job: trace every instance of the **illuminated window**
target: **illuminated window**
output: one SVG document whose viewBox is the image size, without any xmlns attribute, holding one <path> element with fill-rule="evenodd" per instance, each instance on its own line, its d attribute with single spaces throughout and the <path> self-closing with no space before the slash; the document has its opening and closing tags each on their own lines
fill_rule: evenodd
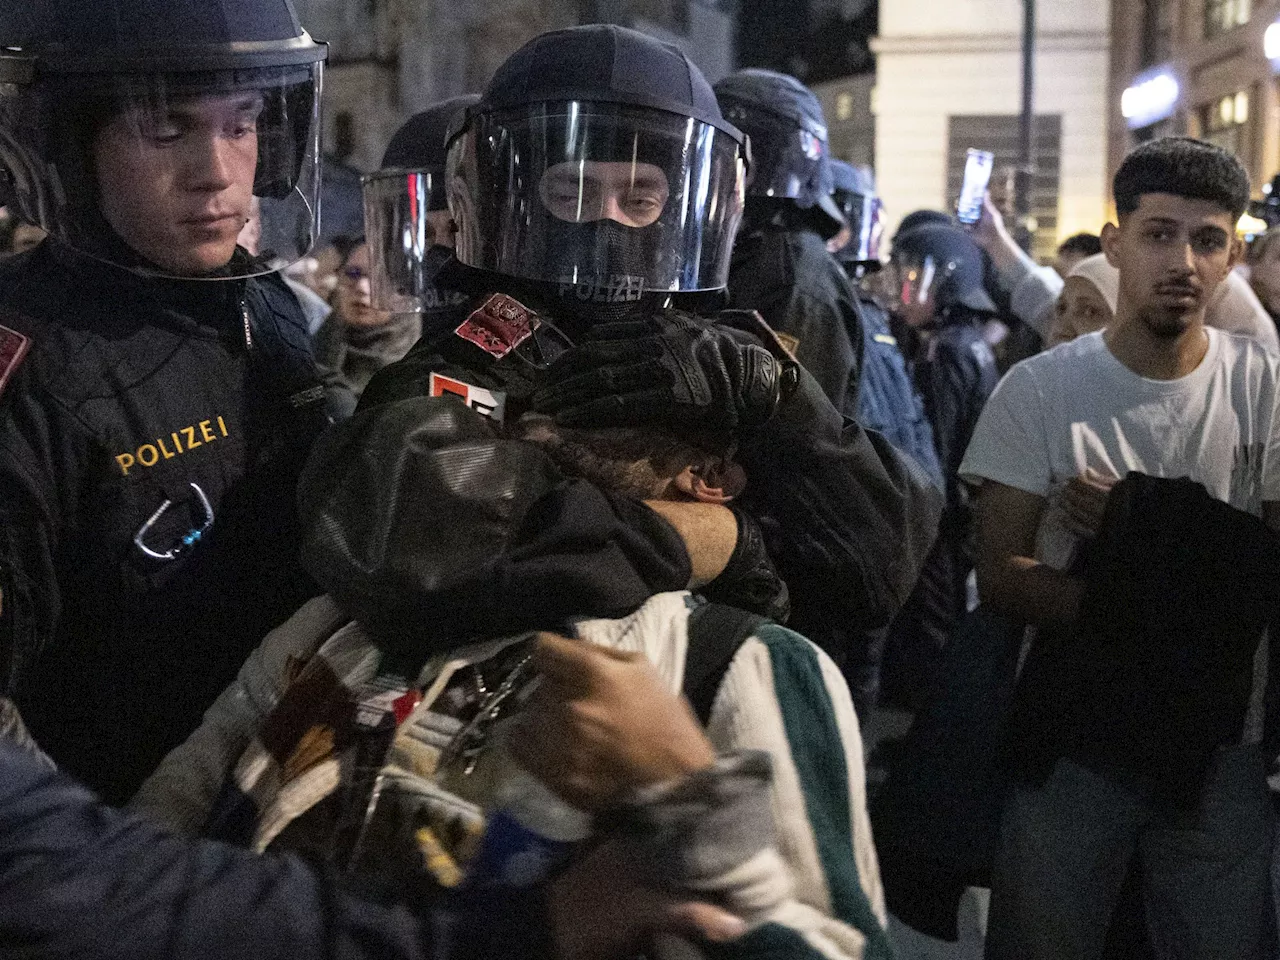
<svg viewBox="0 0 1280 960">
<path fill-rule="evenodd" d="M 1246 146 L 1245 138 L 1250 114 L 1249 94 L 1244 90 L 1232 95 L 1225 96 L 1200 109 L 1201 138 L 1235 154 L 1247 163 L 1244 153 Z"/>
<path fill-rule="evenodd" d="M 1222 34 L 1248 22 L 1251 14 L 1251 0 L 1205 0 L 1204 13 L 1204 37 L 1209 38 Z"/>
</svg>

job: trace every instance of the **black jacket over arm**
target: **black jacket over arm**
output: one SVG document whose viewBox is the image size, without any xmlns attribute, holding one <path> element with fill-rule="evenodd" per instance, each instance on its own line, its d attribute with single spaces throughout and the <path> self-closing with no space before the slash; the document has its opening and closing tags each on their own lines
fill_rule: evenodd
<svg viewBox="0 0 1280 960">
<path fill-rule="evenodd" d="M 730 307 L 758 311 L 772 329 L 784 335 L 797 360 L 810 372 L 839 413 L 856 418 L 864 343 L 860 301 L 849 279 L 817 233 L 809 229 L 769 226 L 739 237 L 733 253 L 729 283 Z"/>
</svg>

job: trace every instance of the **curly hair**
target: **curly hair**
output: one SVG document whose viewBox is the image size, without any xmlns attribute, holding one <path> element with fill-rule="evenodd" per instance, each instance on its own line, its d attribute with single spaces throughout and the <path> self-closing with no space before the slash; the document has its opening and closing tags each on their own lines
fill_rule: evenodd
<svg viewBox="0 0 1280 960">
<path fill-rule="evenodd" d="M 509 429 L 509 434 L 540 447 L 564 475 L 587 480 L 606 491 L 641 498 L 648 498 L 689 466 L 712 467 L 732 456 L 732 444 L 727 438 L 708 435 L 685 437 L 658 428 L 571 428 L 558 425 L 549 417 L 525 416 Z"/>
<path fill-rule="evenodd" d="M 1214 203 L 1237 219 L 1244 213 L 1249 200 L 1251 188 L 1248 174 L 1237 157 L 1213 144 L 1187 137 L 1167 137 L 1141 144 L 1127 155 L 1116 174 L 1113 186 L 1117 211 L 1122 217 L 1138 209 L 1142 194 L 1161 193 Z"/>
</svg>

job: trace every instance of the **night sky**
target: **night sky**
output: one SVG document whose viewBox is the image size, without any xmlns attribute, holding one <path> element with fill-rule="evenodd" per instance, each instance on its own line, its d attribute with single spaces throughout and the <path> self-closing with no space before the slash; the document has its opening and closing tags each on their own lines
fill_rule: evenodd
<svg viewBox="0 0 1280 960">
<path fill-rule="evenodd" d="M 875 65 L 866 42 L 875 32 L 878 19 L 876 1 L 871 0 L 855 19 L 845 19 L 841 8 L 856 7 L 861 4 L 823 2 L 819 0 L 742 0 L 739 10 L 739 58 L 743 66 L 761 66 L 788 72 L 809 83 L 871 71 Z"/>
</svg>

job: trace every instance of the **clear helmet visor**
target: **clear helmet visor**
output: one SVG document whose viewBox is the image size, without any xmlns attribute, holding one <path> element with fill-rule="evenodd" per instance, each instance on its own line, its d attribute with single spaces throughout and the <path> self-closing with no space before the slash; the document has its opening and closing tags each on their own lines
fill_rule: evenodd
<svg viewBox="0 0 1280 960">
<path fill-rule="evenodd" d="M 841 191 L 833 194 L 833 200 L 843 219 L 843 227 L 833 240 L 829 242 L 829 247 L 842 262 L 860 262 L 868 259 L 870 210 L 874 198 L 856 193 Z"/>
<path fill-rule="evenodd" d="M 0 85 L 0 162 L 10 175 L 12 200 L 20 216 L 82 253 L 153 276 L 226 279 L 265 273 L 300 259 L 310 248 L 318 230 L 321 62 L 311 64 L 193 73 L 45 75 L 29 86 Z"/>
<path fill-rule="evenodd" d="M 573 102 L 534 105 L 527 110 L 475 114 L 451 145 L 447 172 L 449 205 L 457 228 L 456 247 L 460 263 L 501 274 L 549 283 L 601 302 L 635 299 L 644 293 L 716 290 L 726 286 L 732 243 L 743 211 L 745 167 L 741 145 L 729 134 L 707 123 L 669 113 L 608 104 Z"/>
<path fill-rule="evenodd" d="M 862 259 L 867 262 L 879 263 L 881 256 L 881 249 L 884 232 L 884 206 L 878 197 L 872 197 L 868 212 L 868 220 L 863 228 L 866 239 L 866 256 Z"/>
<path fill-rule="evenodd" d="M 750 195 L 797 200 L 808 206 L 817 201 L 815 190 L 830 189 L 830 183 L 823 182 L 823 158 L 828 152 L 827 142 L 808 130 L 785 128 L 761 124 L 751 126 L 751 138 L 753 162 L 748 183 Z"/>
<path fill-rule="evenodd" d="M 918 317 L 922 319 L 932 315 L 938 302 L 939 294 L 955 269 L 955 263 L 940 260 L 931 255 L 921 255 L 895 253 L 891 261 L 890 277 L 893 283 L 896 305 L 909 322 Z"/>
<path fill-rule="evenodd" d="M 438 295 L 434 283 L 439 266 L 445 260 L 440 251 L 453 246 L 452 227 L 444 196 L 442 171 L 386 169 L 365 176 L 362 180 L 366 239 L 369 243 L 372 302 L 375 308 L 400 313 L 421 312 L 432 307 Z"/>
</svg>

